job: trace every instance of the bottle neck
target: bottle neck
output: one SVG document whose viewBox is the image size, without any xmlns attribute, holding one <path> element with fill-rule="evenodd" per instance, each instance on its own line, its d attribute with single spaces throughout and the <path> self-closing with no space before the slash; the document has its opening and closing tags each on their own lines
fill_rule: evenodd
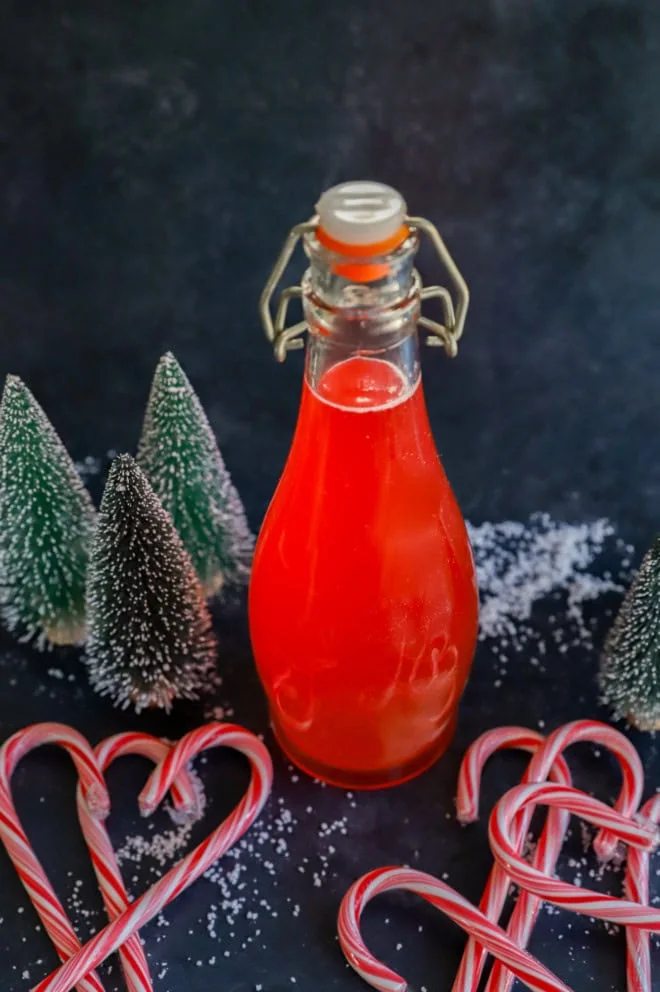
<svg viewBox="0 0 660 992">
<path fill-rule="evenodd" d="M 306 382 L 316 394 L 349 409 L 361 410 L 389 406 L 411 394 L 421 378 L 417 326 L 420 308 L 421 284 L 413 265 L 418 238 L 413 234 L 394 250 L 380 256 L 350 258 L 328 249 L 312 234 L 305 239 L 305 249 L 311 264 L 302 281 L 303 308 L 309 331 L 306 360 Z"/>
</svg>

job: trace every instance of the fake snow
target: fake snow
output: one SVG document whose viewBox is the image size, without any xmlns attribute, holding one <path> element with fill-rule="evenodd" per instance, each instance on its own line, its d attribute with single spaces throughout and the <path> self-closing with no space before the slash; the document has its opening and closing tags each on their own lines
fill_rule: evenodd
<svg viewBox="0 0 660 992">
<path fill-rule="evenodd" d="M 531 618 L 534 604 L 559 591 L 567 597 L 567 615 L 578 623 L 584 636 L 588 638 L 589 634 L 583 622 L 581 608 L 584 603 L 610 591 L 620 591 L 624 588 L 611 577 L 589 570 L 609 541 L 618 545 L 623 571 L 629 567 L 632 548 L 615 539 L 613 526 L 605 519 L 579 524 L 556 523 L 546 514 L 533 515 L 528 524 L 512 521 L 468 526 L 477 571 L 481 602 L 480 615 L 480 638 L 507 639 L 516 637 Z"/>
<path fill-rule="evenodd" d="M 604 519 L 578 524 L 561 523 L 544 514 L 536 514 L 525 524 L 514 521 L 468 525 L 480 589 L 480 640 L 489 644 L 493 690 L 501 690 L 509 673 L 509 666 L 515 664 L 515 680 L 525 679 L 524 666 L 528 665 L 544 673 L 549 659 L 575 649 L 591 657 L 599 648 L 604 634 L 603 619 L 611 616 L 611 609 L 593 608 L 595 601 L 609 593 L 620 597 L 630 581 L 633 548 L 618 538 L 611 523 Z M 549 713 L 548 721 L 538 720 L 538 727 L 553 729 L 556 722 Z M 537 613 L 544 610 L 541 624 Z"/>
</svg>

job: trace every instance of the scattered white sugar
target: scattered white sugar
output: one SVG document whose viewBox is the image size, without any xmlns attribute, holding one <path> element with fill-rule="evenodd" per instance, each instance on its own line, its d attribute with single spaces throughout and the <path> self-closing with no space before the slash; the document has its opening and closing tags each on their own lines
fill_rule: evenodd
<svg viewBox="0 0 660 992">
<path fill-rule="evenodd" d="M 531 517 L 527 524 L 513 521 L 468 526 L 475 559 L 481 597 L 480 638 L 500 639 L 502 648 L 508 647 L 507 639 L 519 636 L 518 623 L 530 620 L 535 603 L 560 590 L 567 595 L 567 613 L 575 620 L 582 624 L 582 605 L 608 591 L 618 591 L 621 587 L 611 578 L 606 578 L 588 570 L 614 533 L 612 525 L 604 518 L 590 523 L 574 524 L 558 522 L 543 513 Z"/>
<path fill-rule="evenodd" d="M 153 860 L 161 867 L 167 866 L 175 860 L 176 855 L 187 847 L 194 825 L 203 815 L 206 805 L 205 795 L 201 781 L 192 768 L 188 769 L 195 790 L 196 802 L 196 810 L 184 814 L 167 805 L 166 808 L 175 824 L 175 828 L 149 837 L 139 834 L 126 837 L 123 844 L 117 851 L 117 858 L 120 868 L 129 862 L 140 865 L 144 858 Z"/>
<path fill-rule="evenodd" d="M 318 834 L 321 838 L 330 836 L 337 832 L 343 835 L 347 834 L 348 817 L 344 816 L 333 821 L 332 823 L 322 822 Z"/>
<path fill-rule="evenodd" d="M 52 667 L 47 670 L 47 673 L 50 677 L 61 680 L 65 678 L 64 672 L 58 668 Z"/>
</svg>

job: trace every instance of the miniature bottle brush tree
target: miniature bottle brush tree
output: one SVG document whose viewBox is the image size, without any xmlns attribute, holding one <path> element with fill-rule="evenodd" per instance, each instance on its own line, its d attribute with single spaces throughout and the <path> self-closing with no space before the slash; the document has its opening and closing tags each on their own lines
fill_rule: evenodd
<svg viewBox="0 0 660 992">
<path fill-rule="evenodd" d="M 169 353 L 162 357 L 155 371 L 138 450 L 137 461 L 163 505 L 170 515 L 195 568 L 207 596 L 213 596 L 222 586 L 247 583 L 254 543 L 240 498 L 232 482 L 203 408 L 185 373 L 173 355 Z"/>
<path fill-rule="evenodd" d="M 33 640 L 37 646 L 79 644 L 85 640 L 85 580 L 96 515 L 89 494 L 83 485 L 72 461 L 51 423 L 27 387 L 18 377 L 9 375 L 6 381 L 0 407 L 0 602 L 5 625 L 25 640 Z"/>
<path fill-rule="evenodd" d="M 638 572 L 625 597 L 616 620 L 606 640 L 601 663 L 600 684 L 603 701 L 609 705 L 617 719 L 625 719 L 640 730 L 653 731 L 660 729 L 660 535 L 644 557 Z"/>
<path fill-rule="evenodd" d="M 195 699 L 212 683 L 216 662 L 216 642 L 212 631 L 210 614 L 197 575 L 168 514 L 153 491 L 142 471 L 130 455 L 121 455 L 113 462 L 105 488 L 89 565 L 87 596 L 88 638 L 85 656 L 93 689 L 109 697 L 123 709 L 133 705 L 137 711 L 155 706 L 168 710 L 175 698 Z"/>
</svg>

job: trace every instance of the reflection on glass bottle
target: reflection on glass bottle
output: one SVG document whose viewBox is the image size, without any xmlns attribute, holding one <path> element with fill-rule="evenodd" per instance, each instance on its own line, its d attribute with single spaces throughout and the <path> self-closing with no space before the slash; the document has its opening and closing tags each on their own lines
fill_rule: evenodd
<svg viewBox="0 0 660 992">
<path fill-rule="evenodd" d="M 399 195 L 377 184 L 349 184 L 326 193 L 319 205 L 319 218 L 304 227 L 304 245 L 311 264 L 303 280 L 302 293 L 309 336 L 300 413 L 289 457 L 264 522 L 255 553 L 249 599 L 251 637 L 258 670 L 268 696 L 274 729 L 286 754 L 303 769 L 330 782 L 348 787 L 377 787 L 401 781 L 423 770 L 443 752 L 453 735 L 458 702 L 469 674 L 477 633 L 477 593 L 473 562 L 465 525 L 439 459 L 428 421 L 421 379 L 417 337 L 421 286 L 412 264 L 419 237 Z M 448 351 L 455 343 L 446 327 Z"/>
</svg>

